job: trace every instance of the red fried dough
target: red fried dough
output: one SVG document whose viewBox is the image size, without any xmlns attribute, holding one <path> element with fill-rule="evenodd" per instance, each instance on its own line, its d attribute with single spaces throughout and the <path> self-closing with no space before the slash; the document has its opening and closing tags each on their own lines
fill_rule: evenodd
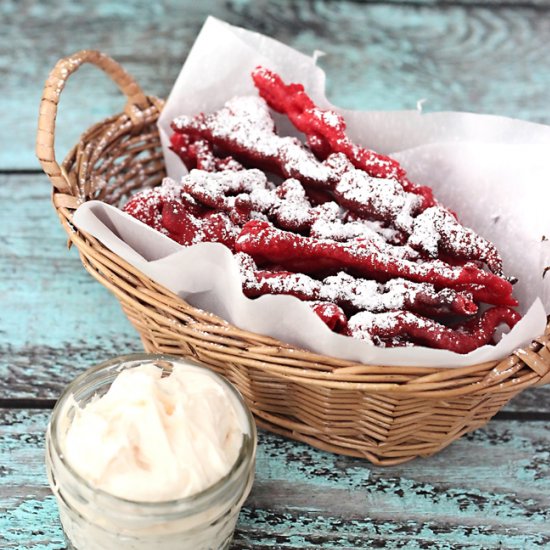
<svg viewBox="0 0 550 550">
<path fill-rule="evenodd" d="M 439 261 L 436 271 L 448 283 L 457 283 L 454 288 L 437 289 L 431 284 L 395 279 L 382 283 L 356 278 L 344 273 L 319 281 L 300 273 L 266 271 L 257 269 L 249 257 L 243 284 L 243 291 L 251 297 L 266 293 L 280 293 L 291 294 L 309 302 L 316 313 L 333 330 L 348 333 L 356 337 L 373 339 L 383 345 L 407 345 L 411 342 L 465 353 L 490 341 L 496 327 L 503 322 L 512 327 L 521 316 L 506 307 L 496 307 L 453 329 L 417 313 L 436 315 L 448 312 L 470 315 L 477 310 L 469 295 L 476 293 L 488 302 L 496 298 L 504 301 L 513 302 L 513 298 L 502 291 L 500 299 L 494 285 L 498 277 L 469 266 L 447 266 L 443 269 Z M 136 195 L 126 205 L 125 210 L 142 221 L 164 232 L 182 244 L 191 244 L 199 242 L 221 242 L 232 248 L 238 230 L 222 212 L 207 210 L 168 179 L 162 187 Z M 253 221 L 246 224 L 236 244 L 236 250 L 243 250 L 242 243 L 262 242 L 261 255 L 283 264 L 299 255 L 301 261 L 312 261 L 312 253 L 322 259 L 334 259 L 333 254 L 323 254 L 337 245 L 337 257 L 355 266 L 358 252 L 348 245 L 302 237 L 278 230 L 266 222 Z M 360 260 L 369 259 L 370 269 L 382 259 L 364 256 L 365 247 L 361 246 Z M 401 269 L 411 262 L 389 258 L 389 264 L 399 264 Z M 360 310 L 348 322 L 342 307 L 351 311 Z M 398 265 L 386 265 L 384 270 L 395 270 Z M 394 307 L 407 308 L 394 311 L 387 310 Z M 376 248 L 370 254 L 380 256 Z"/>
<path fill-rule="evenodd" d="M 260 270 L 249 255 L 237 252 L 236 256 L 242 275 L 243 292 L 251 298 L 266 294 L 282 294 L 294 296 L 304 301 L 322 301 L 334 303 L 350 312 L 364 311 L 379 312 L 404 309 L 424 314 L 437 316 L 446 314 L 469 315 L 475 314 L 478 309 L 468 292 L 458 292 L 453 289 L 436 290 L 434 286 L 428 283 L 417 283 L 401 279 L 393 279 L 384 283 L 354 277 L 344 272 L 318 280 L 302 273 L 295 273 L 284 271 Z"/>
<path fill-rule="evenodd" d="M 421 199 L 417 195 L 404 191 L 397 181 L 374 178 L 359 170 L 347 170 L 333 190 L 333 194 L 340 205 L 364 218 L 379 220 L 390 224 L 406 235 L 408 245 L 431 258 L 437 258 L 443 255 L 460 260 L 477 261 L 486 264 L 495 274 L 502 275 L 502 261 L 497 249 L 493 244 L 470 229 L 461 225 L 450 211 L 439 205 L 421 211 Z"/>
<path fill-rule="evenodd" d="M 332 153 L 321 163 L 294 138 L 278 136 L 266 105 L 259 98 L 242 97 L 232 99 L 219 111 L 194 117 L 180 117 L 173 122 L 172 147 L 189 167 L 203 168 L 207 171 L 239 170 L 240 165 L 231 157 L 218 158 L 212 153 L 215 146 L 237 156 L 256 168 L 270 170 L 283 177 L 299 181 L 305 193 L 318 187 L 325 200 L 331 196 L 342 206 L 355 213 L 361 219 L 381 221 L 394 227 L 410 240 L 410 246 L 433 258 L 443 254 L 462 259 L 485 262 L 496 274 L 502 275 L 502 262 L 495 246 L 470 230 L 461 226 L 451 212 L 440 206 L 427 207 L 425 194 L 416 194 L 396 179 L 375 177 L 353 165 L 343 153 Z M 235 205 L 231 205 L 230 215 L 234 221 L 242 218 L 251 207 L 244 196 Z M 286 229 L 303 232 L 310 224 L 297 226 L 280 224 Z M 186 191 L 195 196 L 193 188 Z"/>
<path fill-rule="evenodd" d="M 149 226 L 159 231 L 163 230 L 162 221 L 162 208 L 164 201 L 160 188 L 143 191 L 133 196 L 125 205 L 122 210 L 128 214 Z"/>
<path fill-rule="evenodd" d="M 164 227 L 170 232 L 170 236 L 179 243 L 186 246 L 203 242 L 218 242 L 226 246 L 233 250 L 235 240 L 238 234 L 238 229 L 231 221 L 225 213 L 212 211 L 205 214 L 199 218 L 194 216 L 186 210 L 181 208 L 180 204 L 171 202 L 164 204 L 162 222 Z"/>
<path fill-rule="evenodd" d="M 203 170 L 209 172 L 218 172 L 224 170 L 240 170 L 244 167 L 230 156 L 221 158 L 215 155 L 211 144 L 205 139 L 194 139 L 187 134 L 181 133 L 173 133 L 170 139 L 170 147 L 182 160 L 188 170 L 197 169 Z"/>
<path fill-rule="evenodd" d="M 294 83 L 288 85 L 283 82 L 279 75 L 263 67 L 258 67 L 252 72 L 252 77 L 261 97 L 265 99 L 271 108 L 278 112 L 286 114 L 297 129 L 305 134 L 311 149 L 324 158 L 330 153 L 344 153 L 354 166 L 377 178 L 393 178 L 400 182 L 404 189 L 422 197 L 422 205 L 426 208 L 435 204 L 432 191 L 429 187 L 415 185 L 406 178 L 405 172 L 397 161 L 368 149 L 357 146 L 345 134 L 346 124 L 342 116 L 334 111 L 319 109 L 304 90 L 303 85 Z"/>
<path fill-rule="evenodd" d="M 396 231 L 383 227 L 379 223 L 360 220 L 346 222 L 341 220 L 343 216 L 337 203 L 330 201 L 316 206 L 312 205 L 302 184 L 297 180 L 292 179 L 286 180 L 277 187 L 270 183 L 262 171 L 256 169 L 210 173 L 193 169 L 181 182 L 183 191 L 203 206 L 227 213 L 234 223 L 241 225 L 252 219 L 267 219 L 273 222 L 277 227 L 294 232 L 307 233 L 314 237 L 327 238 L 344 242 L 359 238 L 368 238 L 375 241 L 377 246 L 389 254 L 409 259 L 416 259 L 420 257 L 419 253 L 409 246 L 397 246 L 387 241 Z"/>
<path fill-rule="evenodd" d="M 271 219 L 280 227 L 297 232 L 309 230 L 316 220 L 323 219 L 327 221 L 334 220 L 340 211 L 338 205 L 332 201 L 316 206 L 311 205 L 301 184 L 296 180 L 288 179 L 276 188 L 260 170 L 228 171 L 210 174 L 195 170 L 182 180 L 182 186 L 185 192 L 205 206 L 228 213 L 235 222 L 243 224 L 250 219 Z"/>
<path fill-rule="evenodd" d="M 426 253 L 431 257 L 437 257 L 443 253 L 455 258 L 471 261 L 478 261 L 486 264 L 493 273 L 502 275 L 502 260 L 499 253 L 494 244 L 475 233 L 472 229 L 462 226 L 450 211 L 438 206 L 427 209 L 414 219 L 411 233 L 408 239 L 409 246 Z"/>
<path fill-rule="evenodd" d="M 180 116 L 170 124 L 175 133 L 187 136 L 192 140 L 206 140 L 213 146 L 250 166 L 274 173 L 284 178 L 296 178 L 305 184 L 326 189 L 334 185 L 339 177 L 339 167 L 334 158 L 321 163 L 297 138 L 279 136 L 276 132 L 275 126 L 266 103 L 260 97 L 235 97 L 226 103 L 221 110 L 207 114 L 202 113 L 194 117 Z M 341 155 L 342 170 L 349 164 L 345 156 Z"/>
<path fill-rule="evenodd" d="M 348 329 L 347 324 L 347 318 L 343 310 L 334 303 L 319 301 L 315 301 L 313 302 L 308 302 L 308 304 L 311 308 L 332 331 L 339 333 L 346 333 Z"/>
<path fill-rule="evenodd" d="M 151 190 L 144 191 L 133 196 L 124 207 L 124 211 L 153 228 L 165 234 L 180 244 L 185 245 L 190 245 L 202 242 L 219 242 L 233 249 L 235 240 L 239 232 L 239 228 L 232 223 L 230 219 L 225 213 L 207 209 L 198 203 L 172 180 L 166 178 L 161 186 Z"/>
<path fill-rule="evenodd" d="M 455 290 L 462 292 L 465 292 L 471 295 L 475 302 L 480 303 L 489 303 L 496 305 L 515 307 L 518 305 L 518 301 L 511 295 L 506 295 L 496 296 L 489 290 L 485 286 L 477 284 L 466 284 L 454 286 Z"/>
<path fill-rule="evenodd" d="M 464 354 L 490 342 L 498 325 L 505 324 L 511 329 L 520 319 L 521 315 L 509 308 L 498 306 L 488 310 L 465 323 L 454 328 L 448 327 L 431 319 L 417 315 L 408 311 L 397 311 L 375 314 L 368 312 L 361 312 L 350 318 L 348 322 L 348 333 L 352 336 L 380 344 L 389 339 L 404 338 L 417 344 Z"/>
<path fill-rule="evenodd" d="M 251 255 L 258 264 L 275 263 L 283 266 L 290 271 L 297 271 L 305 273 L 314 273 L 322 271 L 347 269 L 363 276 L 383 281 L 392 278 L 399 277 L 418 282 L 428 282 L 439 288 L 473 284 L 483 286 L 487 293 L 487 302 L 492 304 L 492 300 L 511 296 L 512 286 L 508 281 L 491 273 L 485 272 L 472 264 L 461 266 L 451 266 L 438 260 L 415 263 L 411 261 L 390 256 L 379 249 L 372 240 L 357 240 L 347 243 L 310 238 L 279 230 L 269 223 L 261 221 L 250 221 L 245 224 L 235 244 L 235 250 Z"/>
<path fill-rule="evenodd" d="M 346 122 L 335 112 L 318 108 L 299 84 L 285 84 L 278 75 L 259 67 L 252 75 L 262 98 L 250 97 L 233 98 L 215 113 L 179 118 L 172 122 L 171 147 L 191 172 L 183 178 L 180 186 L 167 180 L 161 187 L 134 196 L 125 207 L 126 212 L 184 245 L 206 242 L 221 242 L 231 249 L 240 261 L 244 293 L 251 298 L 265 294 L 289 294 L 304 300 L 331 329 L 388 346 L 423 345 L 465 353 L 490 341 L 498 324 L 513 326 L 521 316 L 507 307 L 517 305 L 510 282 L 502 277 L 502 261 L 496 247 L 470 229 L 462 226 L 451 211 L 436 203 L 429 188 L 412 184 L 397 161 L 356 145 L 346 135 Z M 309 149 L 296 138 L 279 136 L 268 107 L 285 114 L 306 139 Z M 463 317 L 462 323 L 451 328 L 435 320 L 447 315 Z M 262 170 L 281 176 L 285 180 L 277 185 L 270 182 Z M 498 306 L 474 316 L 482 302 Z"/>
</svg>

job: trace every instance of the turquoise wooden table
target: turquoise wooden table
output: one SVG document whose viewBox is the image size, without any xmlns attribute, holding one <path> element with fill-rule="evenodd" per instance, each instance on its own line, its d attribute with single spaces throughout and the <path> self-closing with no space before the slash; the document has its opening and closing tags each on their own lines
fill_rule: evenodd
<svg viewBox="0 0 550 550">
<path fill-rule="evenodd" d="M 458 109 L 509 115 L 550 124 L 550 0 L 450 0 L 443 2 L 416 0 L 363 2 L 295 1 L 160 2 L 98 0 L 84 8 L 66 0 L 39 3 L 4 0 L 0 3 L 0 398 L 0 549 L 60 549 L 65 547 L 53 497 L 48 489 L 44 466 L 44 432 L 52 406 L 63 387 L 89 365 L 119 354 L 140 350 L 140 341 L 110 294 L 86 274 L 75 252 L 66 251 L 64 234 L 49 203 L 49 184 L 34 158 L 33 145 L 40 92 L 48 72 L 58 58 L 83 48 L 101 49 L 118 59 L 147 92 L 165 97 L 206 15 L 210 14 L 264 32 L 308 53 L 317 47 L 328 54 L 319 62 L 328 71 L 328 97 L 341 106 L 369 109 L 415 108 L 418 99 L 426 99 L 424 110 Z M 550 391 L 548 387 L 522 393 L 486 427 L 463 438 L 436 456 L 384 470 L 360 460 L 328 454 L 266 433 L 260 433 L 256 483 L 240 517 L 233 549 L 458 548 L 550 548 Z M 116 89 L 90 67 L 81 69 L 64 94 L 59 124 L 58 155 L 63 156 L 89 124 L 122 109 L 122 100 Z"/>
</svg>

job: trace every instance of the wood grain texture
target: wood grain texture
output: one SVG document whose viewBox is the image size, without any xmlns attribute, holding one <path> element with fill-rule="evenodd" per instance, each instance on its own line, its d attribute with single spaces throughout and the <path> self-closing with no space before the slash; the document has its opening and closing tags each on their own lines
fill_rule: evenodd
<svg viewBox="0 0 550 550">
<path fill-rule="evenodd" d="M 248 0 L 187 2 L 132 0 L 124 3 L 105 0 L 80 5 L 62 0 L 40 3 L 29 0 L 5 0 L 0 3 L 0 92 L 3 127 L 10 130 L 0 134 L 0 169 L 25 169 L 38 167 L 33 152 L 38 106 L 43 83 L 57 59 L 83 48 L 100 48 L 120 61 L 148 93 L 166 96 L 206 16 L 212 14 L 233 23 L 269 34 L 307 53 L 319 48 L 328 54 L 319 61 L 328 73 L 328 97 L 343 107 L 381 110 L 414 109 L 418 99 L 426 99 L 424 110 L 465 110 L 508 115 L 546 123 L 550 121 L 547 99 L 550 89 L 550 58 L 547 54 L 547 38 L 550 31 L 549 2 L 544 0 L 521 3 L 521 7 L 492 3 L 411 2 L 403 4 L 313 0 Z M 58 153 L 62 158 L 89 124 L 122 109 L 123 101 L 118 91 L 96 70 L 87 66 L 72 80 L 62 100 L 59 119 Z"/>
<path fill-rule="evenodd" d="M 140 339 L 121 311 L 115 297 L 88 275 L 81 264 L 76 251 L 66 249 L 66 238 L 49 201 L 49 182 L 43 174 L 24 174 L 20 175 L 0 175 L 0 210 L 3 214 L 0 230 L 0 298 L 2 310 L 0 317 L 0 399 L 13 398 L 56 398 L 65 386 L 70 381 L 86 367 L 118 355 L 142 350 Z M 524 392 L 509 404 L 508 411 L 550 412 L 550 386 Z"/>
<path fill-rule="evenodd" d="M 550 541 L 550 425 L 499 422 L 465 437 L 435 457 L 387 469 L 375 468 L 360 460 L 328 454 L 265 432 L 260 433 L 256 483 L 241 515 L 233 549 L 394 548 L 544 548 Z M 10 460 L 3 460 L 0 478 L 0 548 L 48 549 L 62 548 L 62 536 L 54 500 L 47 487 L 43 458 L 44 433 L 50 412 L 0 410 L 0 452 Z"/>
<path fill-rule="evenodd" d="M 142 350 L 139 337 L 126 319 L 114 297 L 86 273 L 75 250 L 67 251 L 66 236 L 49 201 L 49 182 L 44 175 L 21 175 L 16 176 L 0 176 L 0 209 L 3 213 L 0 228 L 0 301 L 2 309 L 0 316 L 0 397 L 57 397 L 63 387 L 81 371 L 84 366 L 103 361 L 114 355 Z"/>
<path fill-rule="evenodd" d="M 550 0 L 413 0 L 378 2 L 307 0 L 244 0 L 185 2 L 166 0 L 162 2 L 98 0 L 84 5 L 63 0 L 38 3 L 31 0 L 3 0 L 0 5 L 0 110 L 4 131 L 0 133 L 0 171 L 38 169 L 33 150 L 39 99 L 44 80 L 58 58 L 85 47 L 102 49 L 124 64 L 147 92 L 165 97 L 207 14 L 269 34 L 307 53 L 319 48 L 328 54 L 319 61 L 328 73 L 328 97 L 345 108 L 385 109 L 415 108 L 417 99 L 426 98 L 425 111 L 450 109 L 497 113 L 550 124 L 546 98 L 550 88 L 550 59 L 546 53 L 550 28 Z M 233 549 L 496 548 L 550 548 L 550 422 L 550 386 L 522 393 L 506 407 L 509 415 L 539 419 L 536 423 L 503 419 L 464 437 L 436 457 L 382 470 L 355 459 L 328 454 L 261 432 L 256 485 L 241 515 Z M 82 369 L 114 355 L 140 350 L 142 345 L 111 294 L 87 275 L 74 251 L 65 250 L 65 238 L 49 202 L 49 183 L 39 174 L 0 175 L 0 400 L 25 399 L 19 405 L 46 407 Z M 43 458 L 44 432 L 50 411 L 0 409 L 0 549 L 65 549 L 54 500 L 46 484 Z M 60 106 L 58 152 L 61 158 L 90 124 L 122 109 L 123 99 L 102 74 L 87 66 L 70 82 Z"/>
</svg>

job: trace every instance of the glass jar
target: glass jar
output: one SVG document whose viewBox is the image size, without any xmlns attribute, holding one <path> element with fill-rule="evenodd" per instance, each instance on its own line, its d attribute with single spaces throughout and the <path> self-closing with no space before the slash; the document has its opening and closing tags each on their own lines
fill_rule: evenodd
<svg viewBox="0 0 550 550">
<path fill-rule="evenodd" d="M 256 430 L 253 418 L 241 395 L 227 380 L 211 371 L 208 371 L 228 389 L 228 394 L 247 429 L 243 435 L 243 442 L 236 461 L 227 475 L 205 490 L 185 498 L 163 502 L 137 502 L 117 497 L 92 486 L 68 464 L 62 452 L 61 441 L 70 425 L 76 406 L 83 408 L 93 397 L 105 394 L 116 377 L 122 370 L 134 368 L 145 363 L 153 363 L 164 370 L 163 375 L 169 375 L 173 364 L 190 362 L 174 357 L 162 355 L 134 354 L 113 359 L 88 370 L 73 381 L 62 394 L 53 411 L 46 435 L 46 466 L 50 486 L 57 499 L 61 522 L 70 548 L 77 550 L 180 550 L 226 549 L 230 544 L 240 510 L 253 485 L 256 448 Z"/>
</svg>

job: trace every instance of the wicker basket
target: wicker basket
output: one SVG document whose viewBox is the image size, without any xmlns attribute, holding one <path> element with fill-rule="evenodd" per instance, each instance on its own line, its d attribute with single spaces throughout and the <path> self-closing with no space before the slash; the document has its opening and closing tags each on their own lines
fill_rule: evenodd
<svg viewBox="0 0 550 550">
<path fill-rule="evenodd" d="M 53 186 L 53 203 L 71 243 L 78 248 L 84 267 L 99 281 L 116 295 L 130 321 L 139 332 L 146 351 L 192 357 L 226 376 L 239 388 L 255 415 L 259 426 L 328 451 L 366 458 L 375 464 L 392 465 L 437 452 L 465 433 L 481 427 L 514 396 L 525 388 L 550 382 L 550 323 L 543 335 L 529 346 L 498 362 L 494 361 L 463 368 L 438 368 L 394 367 L 361 364 L 320 355 L 298 349 L 274 339 L 239 329 L 219 318 L 193 307 L 122 260 L 89 235 L 75 229 L 72 223 L 73 211 L 84 201 L 94 199 L 117 204 L 135 189 L 160 183 L 165 174 L 156 122 L 164 102 L 145 95 L 135 81 L 111 58 L 96 51 L 81 51 L 58 62 L 45 84 L 40 110 L 36 153 Z M 115 115 L 88 129 L 60 166 L 54 156 L 54 134 L 58 100 L 67 80 L 83 63 L 92 63 L 107 73 L 127 97 L 125 112 Z"/>
</svg>

